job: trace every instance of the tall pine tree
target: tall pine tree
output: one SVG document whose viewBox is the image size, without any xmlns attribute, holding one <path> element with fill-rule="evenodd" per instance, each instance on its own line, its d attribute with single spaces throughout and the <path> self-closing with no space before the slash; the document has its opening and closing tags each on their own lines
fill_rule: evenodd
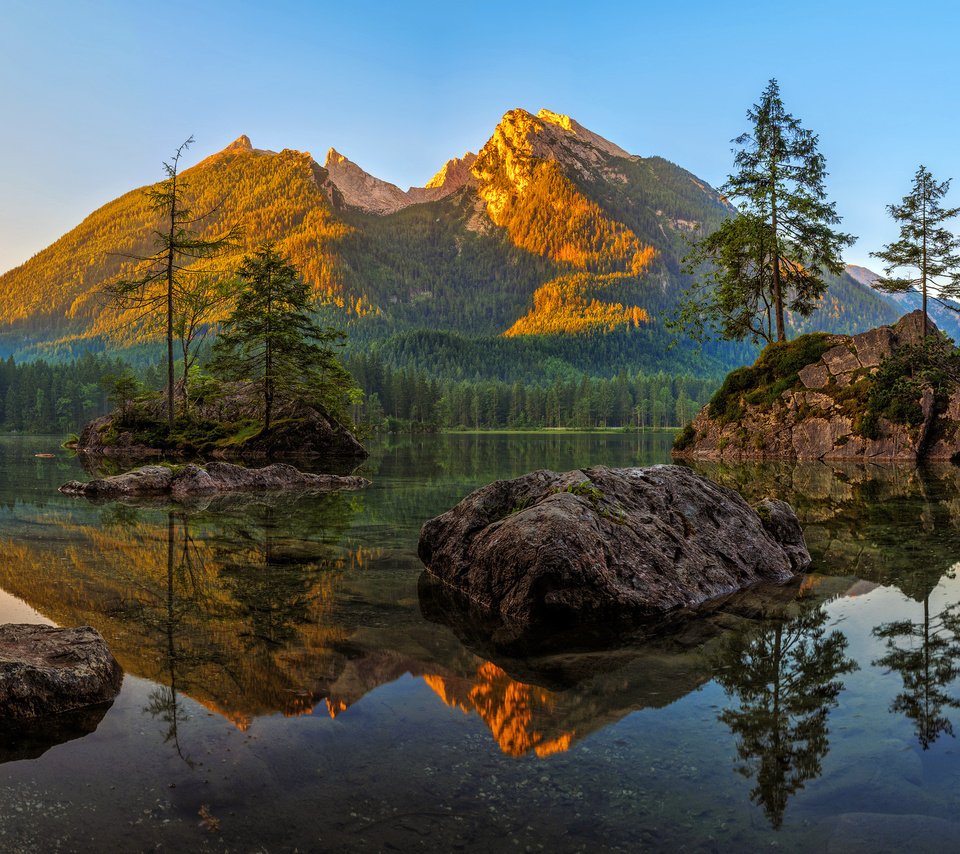
<svg viewBox="0 0 960 854">
<path fill-rule="evenodd" d="M 672 325 L 703 331 L 702 315 L 724 338 L 772 338 L 769 324 L 754 318 L 756 313 L 771 316 L 776 341 L 786 339 L 785 309 L 805 316 L 811 314 L 826 290 L 825 272 L 839 274 L 843 269 L 841 253 L 855 238 L 832 228 L 841 222 L 824 189 L 825 159 L 818 149 L 818 137 L 784 109 L 777 80 L 771 80 L 757 103 L 746 113 L 753 129 L 735 139 L 735 170 L 721 190 L 737 205 L 742 222 L 725 225 L 695 248 L 688 260 L 698 269 L 714 270 L 688 290 Z"/>
<path fill-rule="evenodd" d="M 920 291 L 922 301 L 922 335 L 927 336 L 927 318 L 928 294 L 939 302 L 960 296 L 960 240 L 943 224 L 960 214 L 960 207 L 944 208 L 940 203 L 949 190 L 950 181 L 938 182 L 922 164 L 915 174 L 911 190 L 902 200 L 901 204 L 888 204 L 887 209 L 891 216 L 900 226 L 899 240 L 885 246 L 883 250 L 871 254 L 885 262 L 885 277 L 875 281 L 873 286 L 888 292 L 899 293 Z M 904 268 L 913 271 L 913 275 L 893 276 L 894 271 Z"/>
<path fill-rule="evenodd" d="M 335 355 L 332 345 L 343 337 L 337 330 L 320 327 L 311 315 L 309 287 L 286 258 L 280 255 L 272 244 L 264 244 L 253 255 L 246 257 L 238 271 L 240 289 L 234 310 L 226 321 L 214 346 L 213 370 L 228 379 L 253 384 L 262 403 L 264 430 L 270 430 L 277 403 L 286 400 L 298 400 L 325 406 L 338 415 L 342 400 L 354 383 Z"/>
<path fill-rule="evenodd" d="M 209 275 L 210 271 L 196 268 L 196 261 L 213 257 L 233 247 L 240 232 L 232 228 L 216 239 L 203 239 L 196 231 L 197 224 L 214 212 L 210 210 L 198 215 L 187 206 L 184 184 L 179 172 L 180 160 L 194 140 L 192 136 L 179 146 L 171 160 L 163 164 L 167 179 L 146 190 L 147 200 L 160 221 L 154 233 L 156 251 L 150 256 L 134 256 L 137 266 L 134 276 L 109 283 L 107 294 L 120 306 L 140 308 L 149 320 L 157 321 L 163 327 L 166 341 L 167 407 L 168 426 L 172 430 L 175 416 L 174 337 L 178 321 L 178 303 L 196 289 L 188 282 L 191 276 Z"/>
</svg>

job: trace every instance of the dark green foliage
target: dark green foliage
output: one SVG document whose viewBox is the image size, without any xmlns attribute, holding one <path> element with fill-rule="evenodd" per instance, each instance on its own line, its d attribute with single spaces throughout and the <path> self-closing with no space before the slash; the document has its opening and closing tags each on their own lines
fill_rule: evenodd
<svg viewBox="0 0 960 854">
<path fill-rule="evenodd" d="M 866 404 L 859 422 L 855 425 L 856 431 L 866 438 L 876 438 L 879 430 L 879 418 L 885 418 L 893 423 L 914 426 L 922 424 L 924 417 L 920 402 L 924 387 L 933 390 L 936 405 L 942 410 L 945 406 L 950 393 L 960 382 L 960 354 L 948 339 L 940 335 L 930 335 L 920 344 L 904 346 L 882 362 L 874 376 L 861 383 L 867 390 Z"/>
<path fill-rule="evenodd" d="M 687 423 L 678 433 L 673 444 L 673 450 L 681 452 L 687 449 L 693 444 L 697 437 L 696 430 L 693 428 L 692 423 Z"/>
<path fill-rule="evenodd" d="M 769 406 L 785 391 L 797 386 L 799 382 L 799 371 L 804 367 L 817 361 L 831 346 L 827 336 L 821 333 L 811 333 L 797 338 L 790 342 L 776 342 L 767 346 L 753 365 L 735 370 L 729 374 L 710 402 L 710 417 L 722 424 L 733 422 L 742 416 L 744 404 Z"/>
<path fill-rule="evenodd" d="M 380 429 L 392 430 L 453 428 L 480 429 L 598 428 L 659 428 L 679 426 L 694 416 L 718 384 L 718 379 L 621 371 L 612 378 L 592 377 L 556 363 L 548 377 L 534 382 L 487 380 L 439 379 L 412 368 L 397 369 L 382 360 L 377 353 L 348 356 L 347 366 L 365 393 L 352 416 Z"/>
<path fill-rule="evenodd" d="M 871 254 L 885 262 L 886 277 L 876 280 L 875 287 L 890 292 L 920 292 L 922 300 L 923 334 L 927 335 L 927 310 L 928 290 L 932 290 L 932 296 L 944 305 L 944 300 L 960 297 L 960 241 L 944 224 L 960 214 L 960 207 L 945 209 L 939 204 L 949 190 L 950 181 L 938 182 L 922 164 L 915 174 L 911 191 L 899 205 L 893 204 L 886 206 L 890 215 L 900 226 L 899 240 L 885 246 L 883 250 Z M 894 276 L 895 271 L 903 268 L 912 271 L 912 275 Z"/>
<path fill-rule="evenodd" d="M 818 138 L 784 109 L 777 80 L 771 80 L 758 102 L 746 114 L 753 127 L 734 141 L 740 147 L 734 156 L 735 173 L 730 175 L 722 191 L 738 205 L 740 222 L 723 224 L 717 232 L 699 243 L 687 260 L 691 267 L 705 272 L 685 294 L 675 318 L 675 326 L 703 334 L 711 329 L 726 337 L 784 341 L 786 337 L 786 309 L 803 317 L 813 313 L 826 291 L 826 273 L 838 275 L 844 270 L 840 252 L 855 239 L 831 228 L 840 222 L 833 203 L 827 202 L 825 159 L 818 149 Z M 706 325 L 699 319 L 701 312 L 709 316 Z"/>
<path fill-rule="evenodd" d="M 108 400 L 116 409 L 118 413 L 118 423 L 126 424 L 129 420 L 134 402 L 143 390 L 142 384 L 129 368 L 118 376 L 106 376 L 102 382 L 108 390 Z"/>
<path fill-rule="evenodd" d="M 124 375 L 128 368 L 118 360 L 88 353 L 71 362 L 51 364 L 41 360 L 17 365 L 12 357 L 0 362 L 0 432 L 33 433 L 65 433 L 78 430 L 84 423 L 107 412 L 110 408 L 109 393 L 109 379 Z"/>
<path fill-rule="evenodd" d="M 332 345 L 341 340 L 343 334 L 331 328 L 321 328 L 312 315 L 309 288 L 291 264 L 268 243 L 245 259 L 237 274 L 240 286 L 235 307 L 214 346 L 214 357 L 211 367 L 215 373 L 229 380 L 250 384 L 256 388 L 262 404 L 264 429 L 269 430 L 276 405 L 283 401 L 297 400 L 321 405 L 336 414 L 342 413 L 345 396 L 354 383 L 335 355 Z"/>
</svg>

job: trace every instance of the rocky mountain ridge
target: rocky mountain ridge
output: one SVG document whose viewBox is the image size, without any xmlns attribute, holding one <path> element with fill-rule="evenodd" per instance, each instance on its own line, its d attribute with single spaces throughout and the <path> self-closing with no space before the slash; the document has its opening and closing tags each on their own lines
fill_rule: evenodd
<svg viewBox="0 0 960 854">
<path fill-rule="evenodd" d="M 725 202 L 707 183 L 663 158 L 635 156 L 564 114 L 508 110 L 480 151 L 449 160 L 425 186 L 405 189 L 371 175 L 333 148 L 322 166 L 306 151 L 257 149 L 246 135 L 181 173 L 192 210 L 215 212 L 200 222 L 201 237 L 214 237 L 233 224 L 243 228 L 243 244 L 216 266 L 229 271 L 262 240 L 271 240 L 297 265 L 319 303 L 361 348 L 380 343 L 387 360 L 426 366 L 449 360 L 438 354 L 463 347 L 461 336 L 489 340 L 511 335 L 510 362 L 532 359 L 527 342 L 547 338 L 560 367 L 614 375 L 621 367 L 712 372 L 743 362 L 745 347 L 712 346 L 706 361 L 688 344 L 672 350 L 664 321 L 689 280 L 680 263 L 691 234 L 709 231 L 731 213 Z M 104 283 L 135 272 L 131 257 L 151 255 L 156 222 L 142 190 L 133 190 L 94 212 L 76 228 L 18 268 L 0 276 L 0 355 L 68 357 L 87 350 L 140 346 L 158 335 L 136 312 L 118 310 L 103 299 Z M 889 304 L 849 277 L 839 278 L 820 312 L 801 327 L 853 332 L 896 318 Z"/>
<path fill-rule="evenodd" d="M 328 176 L 323 186 L 335 206 L 347 205 L 371 213 L 382 215 L 395 213 L 409 206 L 442 199 L 473 182 L 471 167 L 477 156 L 469 152 L 462 158 L 451 158 L 424 187 L 411 187 L 405 191 L 391 183 L 373 176 L 333 148 L 329 148 L 324 166 Z"/>
</svg>

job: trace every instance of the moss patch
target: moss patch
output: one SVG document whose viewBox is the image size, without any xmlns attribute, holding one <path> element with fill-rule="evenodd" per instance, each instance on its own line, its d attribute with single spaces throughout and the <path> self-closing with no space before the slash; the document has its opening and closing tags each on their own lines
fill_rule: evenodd
<svg viewBox="0 0 960 854">
<path fill-rule="evenodd" d="M 743 416 L 746 405 L 769 408 L 784 392 L 800 386 L 799 371 L 804 367 L 817 361 L 831 346 L 827 334 L 813 333 L 800 336 L 792 341 L 774 343 L 767 346 L 752 366 L 740 368 L 730 373 L 709 403 L 709 414 L 712 419 L 721 425 L 738 420 Z"/>
<path fill-rule="evenodd" d="M 679 431 L 674 440 L 673 446 L 673 450 L 682 452 L 693 445 L 697 438 L 697 433 L 693 427 L 692 423 L 688 423 Z"/>
</svg>

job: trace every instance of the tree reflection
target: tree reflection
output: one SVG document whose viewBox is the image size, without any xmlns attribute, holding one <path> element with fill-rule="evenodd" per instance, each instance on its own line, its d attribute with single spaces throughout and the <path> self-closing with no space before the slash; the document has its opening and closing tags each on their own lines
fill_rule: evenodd
<svg viewBox="0 0 960 854">
<path fill-rule="evenodd" d="M 840 677 L 857 669 L 856 663 L 846 656 L 847 640 L 840 631 L 826 632 L 826 612 L 820 607 L 794 619 L 763 619 L 755 629 L 733 634 L 723 639 L 718 657 L 718 681 L 729 697 L 738 699 L 738 707 L 724 710 L 719 716 L 737 738 L 737 753 L 742 764 L 736 769 L 742 775 L 757 781 L 750 794 L 751 800 L 761 807 L 774 829 L 780 827 L 790 797 L 822 773 L 821 764 L 829 749 L 828 716 L 844 686 Z"/>
<path fill-rule="evenodd" d="M 159 685 L 150 693 L 148 705 L 143 710 L 167 724 L 164 741 L 173 743 L 178 755 L 191 767 L 195 764 L 183 751 L 179 736 L 179 723 L 187 718 L 178 696 L 177 688 L 179 667 L 184 663 L 176 642 L 182 621 L 183 605 L 178 602 L 176 590 L 177 582 L 190 591 L 190 596 L 184 600 L 191 603 L 199 593 L 198 570 L 202 570 L 202 561 L 190 533 L 188 517 L 184 514 L 167 513 L 166 560 L 166 592 L 165 607 L 160 612 L 162 635 L 165 641 L 161 653 L 161 658 L 169 685 Z M 181 529 L 180 544 L 177 543 L 177 527 L 178 515 Z"/>
<path fill-rule="evenodd" d="M 953 605 L 931 617 L 928 592 L 923 601 L 923 619 L 919 622 L 904 620 L 885 623 L 873 629 L 874 636 L 885 641 L 886 655 L 872 663 L 890 672 L 897 671 L 902 678 L 903 689 L 891 703 L 890 711 L 904 715 L 914 723 L 916 736 L 923 750 L 927 750 L 943 734 L 953 735 L 953 724 L 942 712 L 944 708 L 960 708 L 960 700 L 949 693 L 947 688 L 960 674 L 960 605 Z"/>
</svg>

